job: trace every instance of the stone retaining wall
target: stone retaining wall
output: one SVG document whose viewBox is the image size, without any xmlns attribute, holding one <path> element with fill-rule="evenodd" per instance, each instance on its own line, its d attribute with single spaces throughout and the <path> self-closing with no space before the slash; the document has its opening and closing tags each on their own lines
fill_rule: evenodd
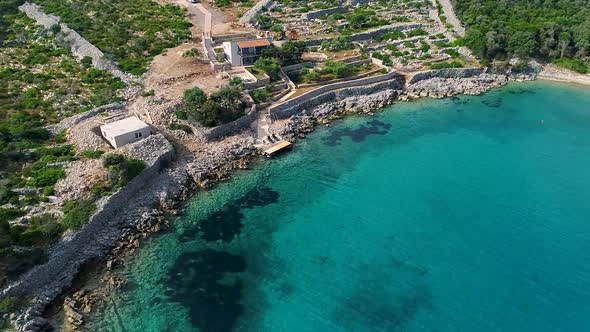
<svg viewBox="0 0 590 332">
<path fill-rule="evenodd" d="M 374 92 L 381 88 L 388 87 L 402 89 L 404 84 L 402 76 L 395 72 L 391 72 L 383 75 L 375 76 L 362 79 L 335 83 L 323 86 L 317 89 L 270 108 L 269 112 L 273 118 L 286 118 L 304 109 L 312 107 L 331 100 L 337 96 L 343 94 L 348 95 L 362 91 L 362 87 L 369 88 Z M 344 89 L 337 94 L 333 91 Z M 376 83 L 385 83 L 377 86 Z"/>
<path fill-rule="evenodd" d="M 113 110 L 119 110 L 125 107 L 120 103 L 112 103 L 94 108 L 85 112 L 69 117 L 63 120 L 57 124 L 47 126 L 46 129 L 52 133 L 55 134 L 61 133 L 60 132 L 65 129 L 66 130 L 85 120 L 95 116 L 101 113 Z"/>
<path fill-rule="evenodd" d="M 372 39 L 376 37 L 381 37 L 387 32 L 395 30 L 402 30 L 400 31 L 411 30 L 421 28 L 425 25 L 421 23 L 398 23 L 370 30 L 349 36 L 348 37 L 351 42 L 358 42 Z M 328 37 L 324 38 L 320 38 L 316 39 L 305 40 L 306 47 L 319 46 L 325 41 L 330 41 L 334 39 L 334 37 Z"/>
<path fill-rule="evenodd" d="M 445 68 L 447 69 L 434 70 L 416 73 L 412 77 L 407 84 L 413 84 L 419 81 L 425 80 L 433 78 L 461 78 L 477 76 L 483 74 L 486 70 L 483 68 Z"/>
<path fill-rule="evenodd" d="M 74 56 L 80 59 L 87 57 L 91 57 L 93 66 L 98 69 L 108 71 L 114 76 L 119 78 L 126 83 L 130 83 L 132 79 L 131 75 L 126 74 L 119 69 L 116 63 L 107 58 L 104 53 L 73 30 L 69 28 L 66 24 L 60 23 L 60 18 L 49 14 L 45 14 L 40 6 L 27 2 L 19 7 L 19 10 L 26 14 L 30 18 L 34 20 L 48 30 L 57 25 L 60 25 L 60 31 L 57 35 L 57 42 L 69 49 Z"/>
<path fill-rule="evenodd" d="M 311 62 L 307 61 L 308 62 L 304 62 L 292 65 L 282 67 L 283 72 L 287 73 L 288 72 L 300 70 L 304 68 L 310 68 L 314 66 L 315 65 Z"/>
<path fill-rule="evenodd" d="M 251 110 L 244 116 L 238 119 L 233 121 L 226 124 L 221 125 L 211 129 L 204 134 L 207 141 L 214 141 L 227 136 L 235 134 L 247 128 L 251 127 L 257 118 L 257 113 L 256 108 L 254 105 Z"/>
<path fill-rule="evenodd" d="M 317 10 L 308 12 L 303 14 L 302 17 L 305 19 L 309 20 L 318 18 L 324 16 L 340 13 L 347 13 L 348 9 L 345 7 L 338 6 L 340 7 L 336 7 L 330 8 Z"/>
<path fill-rule="evenodd" d="M 332 102 L 353 96 L 363 96 L 390 89 L 402 91 L 403 83 L 396 80 L 390 80 L 373 84 L 339 89 L 325 93 L 305 101 L 295 107 L 275 113 L 273 113 L 276 117 L 274 118 L 287 118 L 293 115 L 306 110 L 310 110 L 320 105 L 327 103 Z"/>
<path fill-rule="evenodd" d="M 273 1 L 274 0 L 262 0 L 258 2 L 251 8 L 240 18 L 239 23 L 247 25 L 251 24 L 252 20 L 266 8 L 267 9 L 269 8 Z"/>
</svg>

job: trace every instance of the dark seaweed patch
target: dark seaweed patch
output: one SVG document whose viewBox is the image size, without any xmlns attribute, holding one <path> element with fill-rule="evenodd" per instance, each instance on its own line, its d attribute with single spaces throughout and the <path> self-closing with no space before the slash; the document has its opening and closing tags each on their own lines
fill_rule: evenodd
<svg viewBox="0 0 590 332">
<path fill-rule="evenodd" d="M 521 88 L 515 88 L 507 91 L 507 93 L 514 95 L 534 94 L 536 94 L 536 91 L 532 90 L 533 89 Z"/>
<path fill-rule="evenodd" d="M 453 96 L 450 98 L 454 105 L 460 105 L 467 104 L 467 100 L 465 100 L 461 98 L 456 96 Z"/>
<path fill-rule="evenodd" d="M 483 98 L 481 102 L 485 105 L 492 108 L 497 108 L 501 107 L 503 101 L 501 97 L 496 97 L 494 98 Z"/>
<path fill-rule="evenodd" d="M 336 323 L 352 331 L 357 330 L 361 327 L 370 326 L 372 330 L 387 331 L 399 331 L 404 330 L 408 323 L 413 320 L 416 314 L 422 309 L 431 307 L 432 299 L 432 294 L 423 277 L 428 271 L 424 268 L 418 268 L 406 263 L 394 259 L 392 262 L 393 272 L 384 274 L 382 268 L 376 269 L 365 267 L 366 273 L 355 283 L 356 287 L 353 291 L 345 296 L 340 306 L 334 313 L 333 318 Z M 396 283 L 396 276 L 404 279 L 404 283 Z"/>
<path fill-rule="evenodd" d="M 203 239 L 207 241 L 214 241 L 221 240 L 225 242 L 229 242 L 240 233 L 243 226 L 243 217 L 244 219 L 243 209 L 246 209 L 263 206 L 278 202 L 279 193 L 267 187 L 256 188 L 248 192 L 243 196 L 226 204 L 220 209 L 204 220 L 198 222 L 192 227 L 180 236 L 180 240 L 184 242 L 192 240 L 199 235 Z"/>
<path fill-rule="evenodd" d="M 162 282 L 168 287 L 166 294 L 170 301 L 183 305 L 189 312 L 191 324 L 202 332 L 228 332 L 232 330 L 236 322 L 245 311 L 241 303 L 243 288 L 243 281 L 238 274 L 245 271 L 246 265 L 244 258 L 230 253 L 208 249 L 201 251 L 182 254 L 177 259 L 174 265 Z"/>
<path fill-rule="evenodd" d="M 391 124 L 384 123 L 380 121 L 376 120 L 372 120 L 365 125 L 362 125 L 355 129 L 348 129 L 350 128 L 336 130 L 328 137 L 324 139 L 325 144 L 331 146 L 335 146 L 340 144 L 342 138 L 346 137 L 350 137 L 353 142 L 361 142 L 365 140 L 367 136 L 374 135 L 385 135 L 391 127 Z"/>
</svg>

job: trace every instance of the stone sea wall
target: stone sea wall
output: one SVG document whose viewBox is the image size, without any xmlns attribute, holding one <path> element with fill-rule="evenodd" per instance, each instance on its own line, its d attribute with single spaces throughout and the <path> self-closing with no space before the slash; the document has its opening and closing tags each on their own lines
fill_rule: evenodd
<svg viewBox="0 0 590 332">
<path fill-rule="evenodd" d="M 317 89 L 270 108 L 269 111 L 272 116 L 276 118 L 285 118 L 290 116 L 305 108 L 316 106 L 323 102 L 330 100 L 336 95 L 325 96 L 321 98 L 317 98 L 335 90 L 369 85 L 381 82 L 385 82 L 395 86 L 403 87 L 403 80 L 402 76 L 395 72 L 391 72 L 383 75 L 375 76 L 362 79 L 335 83 L 323 86 Z"/>
<path fill-rule="evenodd" d="M 258 115 L 255 106 L 246 115 L 238 119 L 228 123 L 215 127 L 204 133 L 204 137 L 205 137 L 207 141 L 214 141 L 222 138 L 228 136 L 235 134 L 243 130 L 251 127 L 258 117 Z"/>
<path fill-rule="evenodd" d="M 107 58 L 105 54 L 75 31 L 71 29 L 66 25 L 60 22 L 60 19 L 56 16 L 44 13 L 40 6 L 27 2 L 19 7 L 19 10 L 26 14 L 30 18 L 36 21 L 40 25 L 49 30 L 56 26 L 60 26 L 60 31 L 57 35 L 57 41 L 65 47 L 70 49 L 73 55 L 78 58 L 90 57 L 95 68 L 109 72 L 114 76 L 119 78 L 126 83 L 132 82 L 132 77 L 119 69 L 116 63 Z"/>
</svg>

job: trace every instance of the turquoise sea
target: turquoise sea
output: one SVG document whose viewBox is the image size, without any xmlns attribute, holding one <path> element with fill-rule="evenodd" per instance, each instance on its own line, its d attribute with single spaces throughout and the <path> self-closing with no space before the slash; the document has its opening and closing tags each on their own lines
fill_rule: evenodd
<svg viewBox="0 0 590 332">
<path fill-rule="evenodd" d="M 191 331 L 214 332 L 241 331 L 437 331 L 590 331 L 590 88 L 560 84 L 535 82 L 516 84 L 480 96 L 398 103 L 373 116 L 351 117 L 321 128 L 296 144 L 293 152 L 237 173 L 234 179 L 208 192 L 197 193 L 168 233 L 150 239 L 122 269 L 130 284 L 113 296 L 100 320 L 94 322 L 91 329 L 103 331 Z"/>
</svg>

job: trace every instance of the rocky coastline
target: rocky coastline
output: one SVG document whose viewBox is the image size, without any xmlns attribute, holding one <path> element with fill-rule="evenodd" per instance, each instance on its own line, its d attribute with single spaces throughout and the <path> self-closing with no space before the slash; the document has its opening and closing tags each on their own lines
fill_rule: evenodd
<svg viewBox="0 0 590 332">
<path fill-rule="evenodd" d="M 98 280 L 116 289 L 126 282 L 113 274 L 106 273 L 114 270 L 122 258 L 135 252 L 144 239 L 169 227 L 165 214 L 176 214 L 184 201 L 199 190 L 208 188 L 216 182 L 228 179 L 232 170 L 245 167 L 262 154 L 254 147 L 255 139 L 247 136 L 197 157 L 190 155 L 180 155 L 168 165 L 164 165 L 135 198 L 131 199 L 107 224 L 101 226 L 99 240 L 94 242 L 91 248 L 79 248 L 85 255 L 75 255 L 76 261 L 67 263 L 68 268 L 55 275 L 59 277 L 50 283 L 34 289 L 27 289 L 20 284 L 2 291 L 0 298 L 11 296 L 27 297 L 30 301 L 20 312 L 11 314 L 8 318 L 18 331 L 42 331 L 48 323 L 45 314 L 51 306 L 63 306 L 69 328 L 74 329 L 84 323 L 84 316 L 91 312 L 93 305 L 102 302 L 100 294 L 92 291 L 73 289 L 71 284 L 85 266 L 92 263 L 100 265 L 103 273 Z M 302 111 L 285 120 L 275 122 L 270 125 L 270 131 L 290 140 L 300 139 L 317 126 L 352 113 L 370 114 L 397 101 L 404 101 L 424 97 L 440 98 L 463 94 L 481 94 L 492 88 L 506 84 L 510 80 L 535 79 L 534 75 L 518 77 L 483 73 L 477 76 L 458 78 L 444 78 L 436 77 L 408 84 L 402 89 L 387 89 L 367 95 L 354 95 L 335 102 L 325 103 L 311 109 Z"/>
</svg>

